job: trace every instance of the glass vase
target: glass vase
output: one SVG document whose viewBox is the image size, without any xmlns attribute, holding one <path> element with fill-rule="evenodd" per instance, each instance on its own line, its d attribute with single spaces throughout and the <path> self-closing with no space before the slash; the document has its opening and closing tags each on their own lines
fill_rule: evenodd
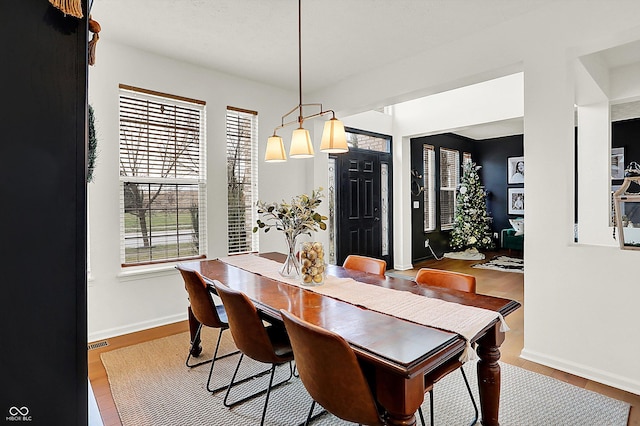
<svg viewBox="0 0 640 426">
<path fill-rule="evenodd" d="M 300 265 L 297 257 L 295 252 L 296 246 L 296 237 L 289 235 L 285 234 L 285 238 L 287 245 L 287 256 L 279 272 L 283 277 L 290 278 L 298 278 L 300 275 Z"/>
<path fill-rule="evenodd" d="M 326 265 L 324 255 L 324 251 L 322 243 L 314 241 L 306 241 L 299 244 L 298 252 L 300 269 L 300 275 L 302 284 L 306 286 L 316 286 L 324 284 Z"/>
</svg>

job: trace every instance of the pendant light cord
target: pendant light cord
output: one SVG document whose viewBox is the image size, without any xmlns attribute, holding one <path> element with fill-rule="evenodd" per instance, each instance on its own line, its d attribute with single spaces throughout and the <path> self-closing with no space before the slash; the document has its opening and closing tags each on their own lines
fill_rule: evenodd
<svg viewBox="0 0 640 426">
<path fill-rule="evenodd" d="M 302 63 L 301 65 L 302 60 L 301 39 L 301 0 L 298 0 L 298 45 L 299 67 L 299 125 L 302 129 L 303 118 L 302 120 L 303 115 L 302 106 Z"/>
</svg>

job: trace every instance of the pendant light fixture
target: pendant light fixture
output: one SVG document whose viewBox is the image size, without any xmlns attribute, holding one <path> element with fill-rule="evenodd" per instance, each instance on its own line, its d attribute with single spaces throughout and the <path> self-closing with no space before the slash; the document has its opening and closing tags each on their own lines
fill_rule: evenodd
<svg viewBox="0 0 640 426">
<path fill-rule="evenodd" d="M 334 110 L 323 110 L 322 104 L 302 104 L 302 60 L 301 37 L 301 0 L 298 0 L 298 44 L 299 104 L 282 116 L 281 125 L 275 128 L 272 136 L 268 138 L 265 156 L 265 162 L 283 162 L 287 160 L 283 139 L 276 134 L 278 130 L 293 124 L 298 123 L 298 128 L 293 131 L 289 154 L 290 158 L 309 158 L 314 156 L 314 151 L 310 136 L 309 131 L 303 128 L 304 121 L 331 113 L 333 117 L 326 122 L 323 131 L 320 150 L 327 153 L 343 153 L 348 151 L 348 147 L 343 123 L 336 118 Z M 319 112 L 304 116 L 303 111 L 305 107 L 314 107 L 319 108 Z M 299 113 L 296 120 L 284 121 L 295 112 Z"/>
</svg>

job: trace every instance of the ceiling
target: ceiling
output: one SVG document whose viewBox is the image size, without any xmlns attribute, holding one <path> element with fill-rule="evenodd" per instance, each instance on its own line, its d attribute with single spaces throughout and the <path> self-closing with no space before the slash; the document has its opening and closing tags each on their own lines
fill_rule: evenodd
<svg viewBox="0 0 640 426">
<path fill-rule="evenodd" d="M 91 11 L 93 18 L 101 24 L 101 39 L 119 42 L 147 51 L 283 88 L 298 91 L 298 3 L 291 0 L 94 0 Z M 303 0 L 301 9 L 303 82 L 304 90 L 312 93 L 343 79 L 453 41 L 539 8 L 552 0 Z"/>
<path fill-rule="evenodd" d="M 291 0 L 93 0 L 91 15 L 101 26 L 101 39 L 128 45 L 149 52 L 293 91 L 298 90 L 298 3 Z M 319 91 L 341 80 L 451 42 L 543 7 L 554 0 L 305 0 L 301 2 L 303 91 L 309 92 Z M 455 133 L 475 139 L 482 139 L 523 133 L 523 120 L 519 119 L 457 129 Z M 630 51 L 640 52 L 636 45 L 603 53 L 603 59 L 609 66 L 619 66 L 628 61 Z"/>
</svg>

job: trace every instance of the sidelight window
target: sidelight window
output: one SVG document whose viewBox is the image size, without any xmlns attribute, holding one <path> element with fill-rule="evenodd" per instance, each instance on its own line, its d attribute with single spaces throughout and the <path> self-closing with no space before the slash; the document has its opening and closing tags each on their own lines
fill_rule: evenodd
<svg viewBox="0 0 640 426">
<path fill-rule="evenodd" d="M 258 251 L 258 233 L 253 233 L 252 228 L 257 219 L 257 212 L 255 206 L 258 200 L 257 137 L 257 112 L 227 106 L 226 122 L 227 183 L 228 187 L 227 197 L 228 201 L 228 254 Z"/>
<path fill-rule="evenodd" d="M 444 148 L 440 148 L 440 210 L 441 230 L 453 229 L 456 200 L 456 189 L 459 182 L 460 159 L 458 151 Z"/>
<path fill-rule="evenodd" d="M 424 219 L 424 231 L 428 232 L 436 230 L 436 199 L 435 170 L 435 150 L 433 146 L 424 144 L 423 147 L 423 185 Z"/>
</svg>

